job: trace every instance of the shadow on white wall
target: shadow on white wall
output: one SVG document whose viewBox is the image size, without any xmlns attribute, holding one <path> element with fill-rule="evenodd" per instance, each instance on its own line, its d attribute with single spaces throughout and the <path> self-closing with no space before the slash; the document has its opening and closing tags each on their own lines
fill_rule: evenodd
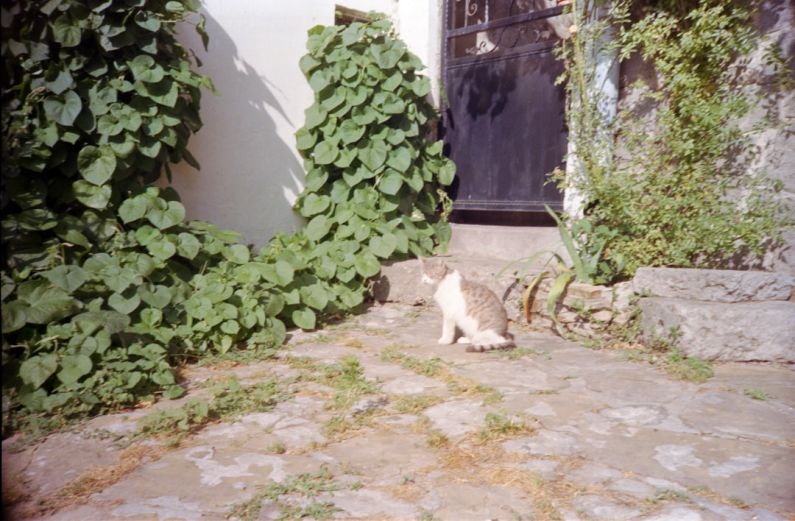
<svg viewBox="0 0 795 521">
<path fill-rule="evenodd" d="M 266 78 L 240 53 L 233 37 L 207 10 L 203 9 L 210 38 L 208 53 L 204 52 L 201 42 L 190 25 L 185 24 L 179 36 L 182 43 L 197 53 L 203 63 L 197 71 L 210 76 L 219 94 L 204 92 L 200 114 L 205 126 L 190 140 L 189 149 L 202 166 L 198 172 L 183 162 L 175 168 L 173 184 L 185 203 L 189 218 L 205 220 L 242 233 L 246 242 L 263 245 L 277 232 L 290 232 L 300 227 L 301 220 L 292 210 L 292 204 L 302 189 L 303 170 L 294 147 L 295 115 L 291 118 L 278 98 L 307 107 L 311 102 L 311 92 L 305 102 L 300 87 L 294 92 L 284 92 Z M 265 46 L 274 36 L 263 36 L 263 62 L 274 51 Z M 297 60 L 294 66 L 299 75 Z M 299 85 L 308 92 L 308 86 Z"/>
</svg>

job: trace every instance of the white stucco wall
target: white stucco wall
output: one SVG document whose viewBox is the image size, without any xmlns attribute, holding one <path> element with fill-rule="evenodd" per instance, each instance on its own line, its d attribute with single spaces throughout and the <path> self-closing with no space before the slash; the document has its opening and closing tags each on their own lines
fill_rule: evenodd
<svg viewBox="0 0 795 521">
<path fill-rule="evenodd" d="M 304 111 L 312 102 L 312 93 L 298 66 L 299 59 L 305 53 L 306 31 L 316 24 L 333 25 L 335 4 L 365 12 L 375 10 L 390 16 L 411 50 L 433 68 L 430 75 L 436 81 L 439 67 L 438 7 L 440 0 L 300 0 L 289 2 L 270 0 L 204 0 L 203 14 L 207 17 L 207 31 L 210 37 L 209 49 L 206 53 L 192 27 L 186 24 L 180 29 L 180 38 L 183 44 L 194 50 L 203 63 L 198 71 L 211 77 L 217 88 L 218 95 L 207 93 L 203 96 L 201 111 L 204 127 L 190 140 L 189 149 L 201 164 L 199 172 L 184 164 L 176 165 L 173 183 L 185 203 L 189 218 L 205 220 L 242 233 L 246 242 L 263 245 L 277 232 L 289 232 L 301 227 L 301 221 L 290 208 L 300 191 L 304 177 L 301 160 L 295 148 L 294 132 L 304 124 Z"/>
</svg>

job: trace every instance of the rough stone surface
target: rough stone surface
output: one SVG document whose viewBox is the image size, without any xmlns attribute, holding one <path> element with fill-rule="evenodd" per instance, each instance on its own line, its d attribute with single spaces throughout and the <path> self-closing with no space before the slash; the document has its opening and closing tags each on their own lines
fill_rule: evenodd
<svg viewBox="0 0 795 521">
<path fill-rule="evenodd" d="M 258 505 L 256 519 L 272 520 L 316 511 L 336 519 L 389 520 L 437 519 L 441 520 L 530 519 L 665 521 L 783 520 L 795 517 L 795 379 L 791 368 L 773 364 L 716 364 L 714 379 L 700 385 L 675 381 L 653 367 L 625 360 L 619 353 L 589 349 L 549 334 L 514 328 L 521 353 L 466 353 L 461 345 L 437 345 L 439 315 L 435 307 L 388 304 L 318 333 L 293 335 L 278 360 L 233 367 L 207 367 L 185 370 L 189 392 L 183 400 L 161 402 L 152 408 L 97 418 L 68 432 L 51 435 L 35 445 L 23 445 L 15 438 L 3 441 L 3 495 L 6 519 L 75 521 L 202 520 L 240 519 L 230 515 L 235 507 Z M 288 395 L 276 407 L 250 412 L 233 422 L 220 422 L 189 434 L 178 447 L 168 448 L 156 439 L 132 440 L 137 419 L 155 409 L 175 407 L 192 398 L 208 396 L 199 382 L 232 374 L 252 384 L 260 378 L 276 379 Z M 374 390 L 357 397 L 345 411 L 335 406 L 334 396 L 345 389 L 320 384 L 285 363 L 290 356 L 313 356 L 320 363 L 337 363 L 344 356 L 356 356 Z M 516 433 L 488 427 L 487 413 L 523 421 L 527 428 Z M 120 471 L 123 451 L 148 447 L 161 451 Z M 66 486 L 90 483 L 86 476 L 109 476 L 68 501 L 58 494 Z M 437 375 L 416 374 L 413 370 L 434 357 L 443 369 Z M 387 361 L 380 355 L 385 347 L 400 351 L 411 364 Z M 326 427 L 339 417 L 350 423 L 349 430 L 335 434 Z M 261 499 L 278 484 L 285 492 L 275 500 Z M 306 486 L 308 478 L 326 476 L 319 487 Z M 765 399 L 752 399 L 747 389 L 764 390 Z"/>
<path fill-rule="evenodd" d="M 778 300 L 787 301 L 795 288 L 795 276 L 783 273 L 756 271 L 713 270 L 675 268 L 660 268 L 642 267 L 637 270 L 633 283 L 635 292 L 642 295 L 647 293 L 651 296 L 715 302 L 744 302 Z"/>
<path fill-rule="evenodd" d="M 640 298 L 644 336 L 649 339 L 656 337 L 669 338 L 672 328 L 678 328 L 681 335 L 677 345 L 685 354 L 708 360 L 737 361 L 762 361 L 795 362 L 795 302 L 778 301 L 734 303 L 708 302 L 658 297 Z"/>
</svg>

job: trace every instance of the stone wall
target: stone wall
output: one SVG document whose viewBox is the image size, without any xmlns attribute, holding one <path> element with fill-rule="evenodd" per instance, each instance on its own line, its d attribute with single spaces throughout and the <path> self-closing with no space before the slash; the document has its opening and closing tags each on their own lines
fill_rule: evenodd
<svg viewBox="0 0 795 521">
<path fill-rule="evenodd" d="M 758 155 L 747 175 L 765 174 L 781 182 L 783 189 L 779 196 L 790 204 L 789 214 L 795 221 L 795 91 L 783 92 L 774 92 L 770 89 L 772 71 L 764 62 L 767 45 L 773 45 L 787 62 L 789 68 L 788 73 L 795 78 L 795 4 L 789 0 L 766 0 L 759 5 L 753 22 L 762 35 L 763 46 L 751 55 L 749 61 L 748 78 L 753 83 L 752 90 L 760 89 L 765 96 L 765 101 L 756 105 L 742 123 L 743 128 L 749 129 L 767 119 L 770 123 L 764 131 L 752 134 L 753 143 L 757 148 Z M 637 56 L 633 56 L 621 65 L 619 99 L 619 110 L 630 109 L 634 111 L 637 121 L 648 123 L 648 132 L 653 132 L 654 103 L 642 100 L 643 88 L 630 88 L 636 81 L 641 80 L 655 88 L 660 80 L 652 67 Z M 795 274 L 795 229 L 784 230 L 784 242 L 762 259 L 743 259 L 738 268 L 754 268 Z M 616 146 L 616 155 L 618 162 L 627 154 L 620 139 Z"/>
<path fill-rule="evenodd" d="M 631 317 L 631 301 L 634 294 L 632 284 L 628 282 L 620 283 L 610 287 L 573 282 L 569 284 L 562 298 L 555 307 L 555 314 L 562 330 L 583 337 L 594 338 L 603 336 L 610 325 L 625 325 Z M 530 303 L 529 323 L 533 326 L 546 329 L 554 326 L 553 320 L 547 310 L 547 299 L 550 288 L 553 283 L 550 279 L 545 279 L 533 294 Z"/>
</svg>

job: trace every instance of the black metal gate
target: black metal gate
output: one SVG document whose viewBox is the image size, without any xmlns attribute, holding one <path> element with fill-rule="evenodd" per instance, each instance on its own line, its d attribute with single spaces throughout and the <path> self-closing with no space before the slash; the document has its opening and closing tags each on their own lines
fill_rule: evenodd
<svg viewBox="0 0 795 521">
<path fill-rule="evenodd" d="M 443 110 L 442 130 L 447 153 L 458 165 L 457 181 L 451 192 L 456 210 L 542 212 L 544 204 L 560 210 L 562 195 L 553 184 L 546 182 L 548 174 L 556 167 L 561 167 L 567 146 L 563 87 L 554 84 L 563 67 L 553 56 L 553 48 L 560 35 L 567 30 L 562 24 L 561 7 L 553 0 L 445 0 L 445 25 L 443 49 Z"/>
</svg>

